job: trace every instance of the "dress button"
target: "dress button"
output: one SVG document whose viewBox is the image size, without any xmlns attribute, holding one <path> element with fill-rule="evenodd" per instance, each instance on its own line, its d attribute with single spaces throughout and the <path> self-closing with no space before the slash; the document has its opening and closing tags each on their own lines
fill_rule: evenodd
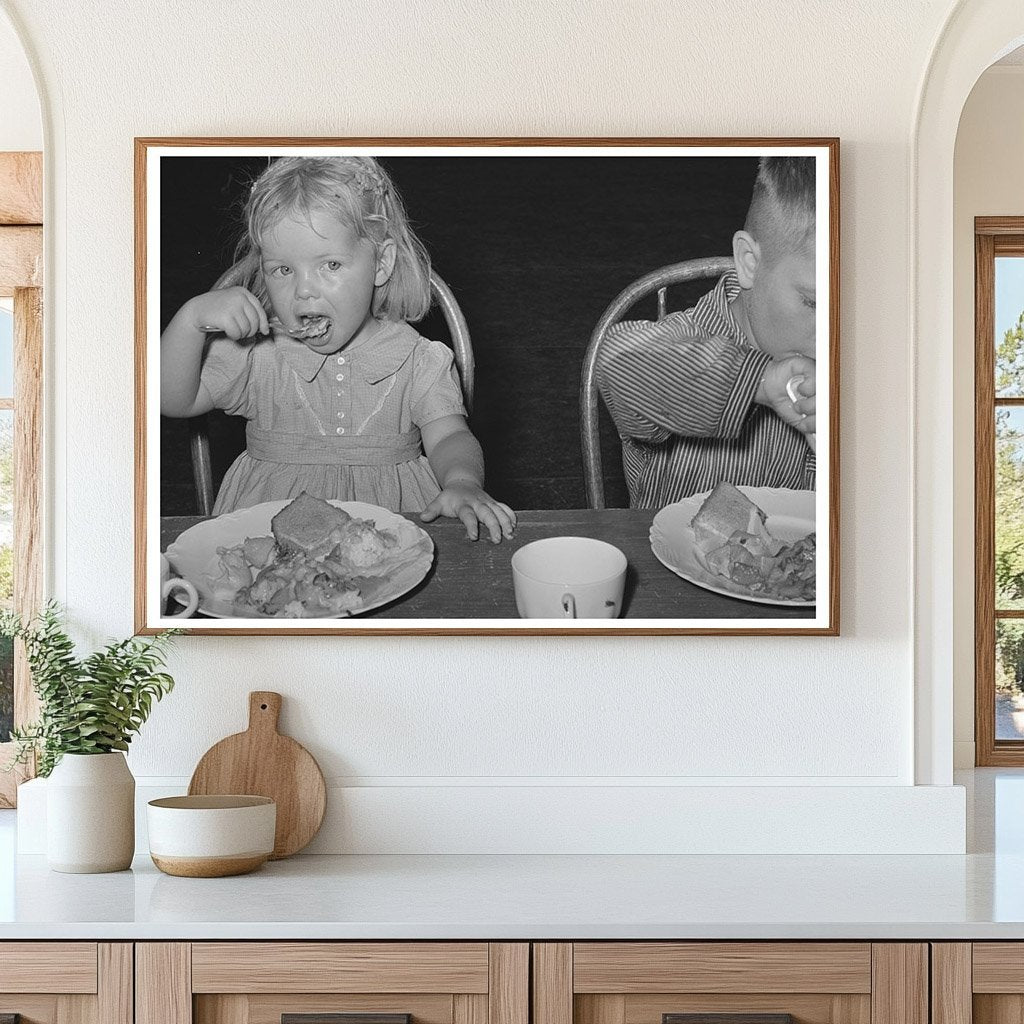
<svg viewBox="0 0 1024 1024">
<path fill-rule="evenodd" d="M 337 434 L 341 435 L 345 433 L 345 429 L 342 427 L 338 427 L 336 431 Z"/>
<path fill-rule="evenodd" d="M 336 380 L 340 382 L 344 380 L 344 375 L 340 373 L 336 375 Z"/>
<path fill-rule="evenodd" d="M 338 364 L 343 364 L 346 362 L 345 361 L 344 357 L 339 356 L 337 360 Z"/>
<path fill-rule="evenodd" d="M 343 411 L 339 411 L 337 414 L 338 419 L 339 418 L 344 418 L 345 414 Z"/>
</svg>

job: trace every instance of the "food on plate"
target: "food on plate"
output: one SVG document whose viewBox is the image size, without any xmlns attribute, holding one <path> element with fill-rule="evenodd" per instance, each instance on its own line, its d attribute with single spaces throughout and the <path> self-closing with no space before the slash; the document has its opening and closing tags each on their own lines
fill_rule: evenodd
<svg viewBox="0 0 1024 1024">
<path fill-rule="evenodd" d="M 815 536 L 813 532 L 788 544 L 768 532 L 766 513 L 732 484 L 724 481 L 717 485 L 704 501 L 692 521 L 697 555 L 711 573 L 728 579 L 755 594 L 787 600 L 813 601 L 815 597 Z"/>
<path fill-rule="evenodd" d="M 215 594 L 230 601 L 240 616 L 303 617 L 333 617 L 357 610 L 364 604 L 365 591 L 395 566 L 400 541 L 391 531 L 378 530 L 371 521 L 355 518 L 336 506 L 304 492 L 271 519 L 272 536 L 249 538 L 231 548 L 217 547 L 219 563 L 213 575 Z"/>
</svg>

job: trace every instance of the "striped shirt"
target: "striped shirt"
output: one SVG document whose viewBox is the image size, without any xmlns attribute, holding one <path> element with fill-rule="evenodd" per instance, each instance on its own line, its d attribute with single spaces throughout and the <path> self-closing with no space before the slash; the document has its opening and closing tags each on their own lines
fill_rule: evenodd
<svg viewBox="0 0 1024 1024">
<path fill-rule="evenodd" d="M 625 321 L 611 326 L 597 357 L 597 382 L 622 439 L 624 470 L 632 508 L 658 508 L 693 494 L 706 492 L 724 479 L 738 485 L 815 489 L 815 459 L 803 435 L 754 398 L 771 357 L 748 342 L 729 305 L 740 292 L 735 274 L 729 271 L 692 309 L 667 315 L 661 322 Z"/>
</svg>

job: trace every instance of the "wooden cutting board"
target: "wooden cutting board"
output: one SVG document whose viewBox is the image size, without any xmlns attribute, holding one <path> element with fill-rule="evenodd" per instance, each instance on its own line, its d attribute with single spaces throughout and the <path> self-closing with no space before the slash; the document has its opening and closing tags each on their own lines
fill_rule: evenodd
<svg viewBox="0 0 1024 1024">
<path fill-rule="evenodd" d="M 249 724 L 247 730 L 227 737 L 216 744 L 201 758 L 192 776 L 188 791 L 189 795 L 235 794 L 259 795 L 273 798 L 277 806 L 275 844 L 271 860 L 287 857 L 304 848 L 316 834 L 323 820 L 326 804 L 326 789 L 322 772 L 312 755 L 294 739 L 281 735 L 277 730 L 282 701 L 281 694 L 258 690 L 249 694 Z"/>
</svg>

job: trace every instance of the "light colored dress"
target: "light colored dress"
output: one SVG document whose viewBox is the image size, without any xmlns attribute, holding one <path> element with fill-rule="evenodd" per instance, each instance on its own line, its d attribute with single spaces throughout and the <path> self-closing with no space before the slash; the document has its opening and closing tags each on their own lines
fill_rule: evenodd
<svg viewBox="0 0 1024 1024">
<path fill-rule="evenodd" d="M 426 340 L 405 322 L 387 322 L 372 336 L 329 356 L 317 354 L 300 341 L 282 335 L 243 344 L 219 336 L 209 341 L 200 376 L 217 408 L 246 418 L 247 449 L 233 463 L 222 482 L 213 511 L 215 515 L 264 502 L 295 497 L 303 491 L 325 499 L 362 501 L 398 512 L 421 511 L 441 490 L 423 452 L 420 426 L 452 414 L 466 415 L 451 350 L 441 343 Z"/>
</svg>

